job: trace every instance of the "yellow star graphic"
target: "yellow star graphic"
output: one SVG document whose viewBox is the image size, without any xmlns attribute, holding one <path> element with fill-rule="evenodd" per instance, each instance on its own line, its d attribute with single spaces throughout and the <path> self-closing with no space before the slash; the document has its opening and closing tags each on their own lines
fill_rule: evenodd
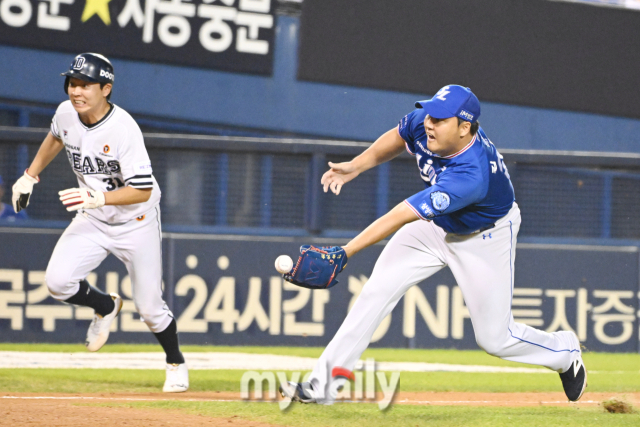
<svg viewBox="0 0 640 427">
<path fill-rule="evenodd" d="M 110 13 L 109 14 L 108 3 L 112 0 L 86 0 L 85 7 L 81 19 L 82 22 L 86 22 L 88 20 L 94 15 L 98 15 L 105 25 L 109 26 L 111 22 Z"/>
</svg>

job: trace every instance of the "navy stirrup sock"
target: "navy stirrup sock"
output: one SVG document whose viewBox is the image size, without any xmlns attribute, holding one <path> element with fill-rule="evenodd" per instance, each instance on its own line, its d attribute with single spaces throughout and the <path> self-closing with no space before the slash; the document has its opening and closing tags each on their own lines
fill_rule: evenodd
<svg viewBox="0 0 640 427">
<path fill-rule="evenodd" d="M 181 364 L 186 362 L 179 348 L 179 343 L 177 331 L 177 325 L 175 319 L 172 319 L 170 324 L 164 331 L 154 334 L 166 353 L 166 363 L 171 364 Z"/>
<path fill-rule="evenodd" d="M 95 312 L 103 317 L 112 312 L 116 306 L 110 295 L 106 294 L 94 287 L 90 286 L 86 279 L 79 282 L 80 287 L 77 293 L 65 301 L 70 304 L 92 307 L 95 311 Z"/>
</svg>

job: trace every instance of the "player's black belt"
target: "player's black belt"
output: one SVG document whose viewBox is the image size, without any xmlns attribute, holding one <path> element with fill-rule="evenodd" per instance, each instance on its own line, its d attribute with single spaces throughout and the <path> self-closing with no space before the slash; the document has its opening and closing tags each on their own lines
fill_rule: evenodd
<svg viewBox="0 0 640 427">
<path fill-rule="evenodd" d="M 463 234 L 455 233 L 447 233 L 449 236 L 449 234 L 463 237 L 470 237 L 483 232 L 490 229 L 494 228 L 496 224 L 492 223 L 487 225 L 486 226 L 472 232 Z"/>
<path fill-rule="evenodd" d="M 484 231 L 488 230 L 495 227 L 496 224 L 494 223 L 492 223 L 478 230 L 476 233 L 480 233 Z"/>
</svg>

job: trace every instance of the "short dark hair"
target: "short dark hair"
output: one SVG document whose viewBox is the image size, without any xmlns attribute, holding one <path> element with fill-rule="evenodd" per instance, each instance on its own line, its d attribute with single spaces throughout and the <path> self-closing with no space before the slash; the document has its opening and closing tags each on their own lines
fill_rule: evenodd
<svg viewBox="0 0 640 427">
<path fill-rule="evenodd" d="M 109 101 L 113 90 L 113 84 L 109 83 L 100 83 L 100 88 L 103 89 L 106 84 L 111 84 L 112 86 L 110 92 L 106 97 L 107 101 Z"/>
<path fill-rule="evenodd" d="M 477 132 L 480 124 L 479 121 L 475 121 L 477 122 L 471 123 L 471 127 L 470 131 L 471 135 L 475 135 Z M 457 118 L 458 122 L 458 126 L 459 126 L 465 121 L 460 118 Z"/>
</svg>

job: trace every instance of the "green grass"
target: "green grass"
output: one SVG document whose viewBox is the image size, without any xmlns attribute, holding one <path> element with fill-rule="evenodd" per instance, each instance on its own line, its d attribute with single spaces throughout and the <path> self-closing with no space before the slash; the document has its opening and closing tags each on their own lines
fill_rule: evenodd
<svg viewBox="0 0 640 427">
<path fill-rule="evenodd" d="M 243 419 L 286 426 L 312 426 L 361 427 L 364 419 L 369 427 L 392 426 L 514 426 L 640 426 L 640 414 L 609 414 L 600 407 L 528 407 L 512 408 L 498 407 L 394 405 L 387 412 L 381 412 L 375 404 L 350 404 L 340 403 L 332 406 L 294 405 L 287 412 L 281 412 L 275 403 L 215 402 L 195 402 L 171 400 L 127 403 L 88 404 L 94 406 L 145 408 L 161 410 L 173 410 L 207 417 L 228 418 L 235 416 Z M 0 369 L 0 393 L 154 393 L 163 397 L 160 392 L 164 379 L 164 372 L 159 370 L 62 369 Z M 400 391 L 537 392 L 561 392 L 562 388 L 557 375 L 552 374 L 431 372 L 417 373 L 401 373 Z M 588 392 L 640 392 L 640 354 L 585 353 L 584 360 L 591 371 Z M 500 366 L 528 366 L 511 362 L 506 362 L 479 351 L 385 349 L 368 349 L 362 357 L 383 361 L 401 361 Z M 190 391 L 208 391 L 239 392 L 242 370 L 200 370 L 190 372 Z M 319 357 L 323 348 L 183 346 L 184 352 L 236 352 Z M 80 344 L 0 344 L 0 351 L 84 352 L 84 346 Z M 140 352 L 161 351 L 158 345 L 107 345 L 100 352 Z"/>
<path fill-rule="evenodd" d="M 294 404 L 287 412 L 281 412 L 277 404 L 271 403 L 161 401 L 163 402 L 139 402 L 128 404 L 103 404 L 98 406 L 178 410 L 207 417 L 226 418 L 233 416 L 259 422 L 288 426 L 329 426 L 342 427 L 361 426 L 365 419 L 367 427 L 398 426 L 497 426 L 520 427 L 545 425 L 550 426 L 636 426 L 640 424 L 640 414 L 609 414 L 599 407 L 581 408 L 576 406 L 558 407 L 525 407 L 519 408 L 456 406 L 425 406 L 395 405 L 385 412 L 380 411 L 376 404 L 336 404 L 332 406 L 308 405 Z"/>
<path fill-rule="evenodd" d="M 0 392 L 54 392 L 73 393 L 94 392 L 125 393 L 158 392 L 164 382 L 164 372 L 160 370 L 65 369 L 0 369 Z M 477 392 L 558 392 L 562 390 L 558 376 L 553 374 L 471 373 L 445 372 L 415 373 L 403 372 L 400 379 L 400 391 L 454 391 Z M 237 370 L 199 370 L 190 372 L 190 391 L 240 391 L 240 380 L 245 371 Z M 640 392 L 640 374 L 601 373 L 590 375 L 588 392 Z"/>
<path fill-rule="evenodd" d="M 491 356 L 480 350 L 436 350 L 414 349 L 367 349 L 363 355 L 362 359 L 373 358 L 378 361 L 401 362 L 418 362 L 497 366 L 528 367 L 532 366 L 507 361 Z M 324 348 L 320 347 L 285 347 L 229 346 L 198 346 L 186 345 L 181 347 L 184 352 L 237 352 L 259 354 L 285 355 L 318 358 L 321 354 Z M 586 352 L 583 356 L 586 366 L 591 371 L 626 371 L 640 373 L 640 353 L 602 353 Z M 53 352 L 86 352 L 85 346 L 81 344 L 6 344 L 0 344 L 0 351 L 30 351 Z M 100 351 L 101 353 L 116 352 L 120 353 L 133 352 L 162 352 L 160 346 L 151 344 L 107 344 Z"/>
</svg>

